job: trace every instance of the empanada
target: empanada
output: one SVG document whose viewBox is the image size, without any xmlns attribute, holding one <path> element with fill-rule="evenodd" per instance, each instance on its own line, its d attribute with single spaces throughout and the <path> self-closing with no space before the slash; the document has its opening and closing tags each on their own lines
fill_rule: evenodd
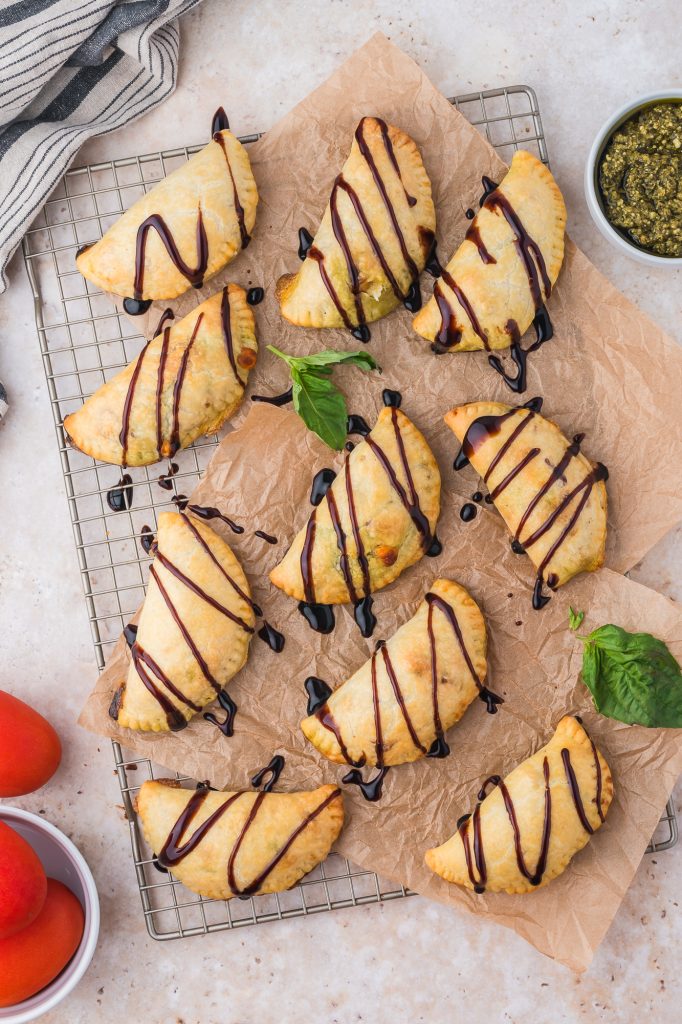
<svg viewBox="0 0 682 1024">
<path fill-rule="evenodd" d="M 149 301 L 172 299 L 184 293 L 190 286 L 199 287 L 225 266 L 247 245 L 255 222 L 258 193 L 246 150 L 228 129 L 215 133 L 211 142 L 137 201 L 106 232 L 102 239 L 79 252 L 76 262 L 79 271 L 102 290 L 132 299 L 140 308 L 128 307 L 128 312 L 141 311 Z"/>
<path fill-rule="evenodd" d="M 64 429 L 70 441 L 83 452 L 102 461 L 124 466 L 148 465 L 176 453 L 202 435 L 216 431 L 238 408 L 242 400 L 250 369 L 256 364 L 257 352 L 254 316 L 241 286 L 230 284 L 149 342 L 136 359 L 87 399 L 81 409 L 65 418 Z"/>
<path fill-rule="evenodd" d="M 435 211 L 431 195 L 431 185 L 416 144 L 406 133 L 376 117 L 364 117 L 357 127 L 349 156 L 333 186 L 330 201 L 300 271 L 280 277 L 276 291 L 284 318 L 303 327 L 345 327 L 362 341 L 370 340 L 367 324 L 388 314 L 402 302 L 413 312 L 420 307 L 419 277 L 432 246 L 435 228 Z"/>
<path fill-rule="evenodd" d="M 324 785 L 315 790 L 290 793 L 260 792 L 218 792 L 203 786 L 194 791 L 179 788 L 177 783 L 161 780 L 143 782 L 137 798 L 137 807 L 146 838 L 162 866 L 172 870 L 174 876 L 192 891 L 211 899 L 226 899 L 287 890 L 325 859 L 341 830 L 344 818 L 343 798 L 338 786 Z"/>
<path fill-rule="evenodd" d="M 113 698 L 110 714 L 121 726 L 138 730 L 158 732 L 183 729 L 190 718 L 215 698 L 245 663 L 255 623 L 254 607 L 245 574 L 229 546 L 204 523 L 185 513 L 166 512 L 159 514 L 156 548 L 126 681 Z"/>
<path fill-rule="evenodd" d="M 304 734 L 324 756 L 334 762 L 383 768 L 413 761 L 423 756 L 444 756 L 450 751 L 443 736 L 462 716 L 477 694 L 487 694 L 483 684 L 486 674 L 486 628 L 480 609 L 464 588 L 447 579 L 437 579 L 414 615 L 312 714 L 300 723 Z"/>
<path fill-rule="evenodd" d="M 549 170 L 532 154 L 522 150 L 515 153 L 509 170 L 500 184 L 487 194 L 463 241 L 434 287 L 434 294 L 412 321 L 416 333 L 430 341 L 435 352 L 505 349 L 519 340 L 549 297 L 563 262 L 566 212 L 562 195 Z"/>
<path fill-rule="evenodd" d="M 300 530 L 283 559 L 270 573 L 271 581 L 291 597 L 308 604 L 356 604 L 373 592 L 387 585 L 421 557 L 432 542 L 440 507 L 440 475 L 436 461 L 424 437 L 401 410 L 392 406 L 382 409 L 371 432 L 347 457 L 341 470 L 319 505 L 313 511 L 306 526 Z"/>
<path fill-rule="evenodd" d="M 580 572 L 597 570 L 603 563 L 606 537 L 607 499 L 605 483 L 609 473 L 601 463 L 592 463 L 579 450 L 584 435 L 576 435 L 570 443 L 554 423 L 538 414 L 541 402 L 535 400 L 519 408 L 496 402 L 472 403 L 452 409 L 444 420 L 463 444 L 456 463 L 457 469 L 469 461 L 488 486 L 493 500 L 513 535 L 513 550 L 518 553 L 526 552 L 538 570 L 533 605 L 541 608 L 549 598 L 541 594 L 544 581 L 553 591 Z"/>
<path fill-rule="evenodd" d="M 550 742 L 515 768 L 504 780 L 495 774 L 485 781 L 473 814 L 460 819 L 456 833 L 443 845 L 426 851 L 426 865 L 444 879 L 481 893 L 485 891 L 521 894 L 546 884 L 563 872 L 574 855 L 585 846 L 591 836 L 603 823 L 613 796 L 613 784 L 609 767 L 578 719 L 568 716 L 562 718 Z"/>
</svg>

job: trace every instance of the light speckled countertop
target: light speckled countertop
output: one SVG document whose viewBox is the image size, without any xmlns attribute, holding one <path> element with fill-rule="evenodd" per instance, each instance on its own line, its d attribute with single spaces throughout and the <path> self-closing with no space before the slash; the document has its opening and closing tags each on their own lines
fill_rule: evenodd
<svg viewBox="0 0 682 1024">
<path fill-rule="evenodd" d="M 444 1022 L 466 1017 L 468 1024 L 638 1020 L 647 1012 L 653 1022 L 679 1020 L 682 847 L 643 860 L 633 885 L 589 972 L 580 979 L 539 955 L 514 934 L 417 898 L 170 943 L 153 943 L 144 927 L 109 744 L 79 730 L 74 722 L 96 672 L 27 281 L 19 258 L 10 264 L 11 291 L 0 299 L 0 376 L 10 392 L 11 414 L 1 430 L 0 685 L 30 699 L 53 720 L 65 742 L 64 764 L 49 788 L 18 803 L 31 810 L 40 810 L 72 836 L 92 866 L 100 891 L 103 918 L 100 944 L 89 973 L 73 995 L 46 1022 L 136 1021 L 146 1024 L 269 1024 L 273 1022 Z M 267 128 L 378 29 L 415 58 L 446 95 L 516 83 L 530 83 L 538 92 L 552 165 L 567 199 L 570 234 L 604 272 L 629 296 L 682 341 L 682 272 L 649 270 L 614 252 L 592 226 L 582 194 L 582 166 L 595 131 L 612 110 L 639 93 L 680 84 L 678 0 L 648 5 L 632 0 L 469 4 L 299 0 L 206 0 L 183 21 L 179 88 L 163 107 L 127 128 L 85 146 L 78 163 L 201 141 L 216 105 L 224 104 L 237 134 Z M 671 597 L 682 600 L 682 530 L 676 530 L 657 547 L 631 575 Z M 682 812 L 682 787 L 677 787 L 678 813 Z"/>
</svg>

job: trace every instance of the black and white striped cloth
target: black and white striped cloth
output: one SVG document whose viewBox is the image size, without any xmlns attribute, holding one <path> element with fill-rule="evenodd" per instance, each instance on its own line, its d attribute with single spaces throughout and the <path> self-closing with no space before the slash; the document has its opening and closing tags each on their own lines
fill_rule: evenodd
<svg viewBox="0 0 682 1024">
<path fill-rule="evenodd" d="M 88 138 L 114 130 L 160 104 L 176 87 L 179 44 L 178 16 L 196 6 L 201 0 L 29 0 L 0 0 L 0 293 L 7 287 L 5 268 L 24 233 L 80 147 Z"/>
</svg>

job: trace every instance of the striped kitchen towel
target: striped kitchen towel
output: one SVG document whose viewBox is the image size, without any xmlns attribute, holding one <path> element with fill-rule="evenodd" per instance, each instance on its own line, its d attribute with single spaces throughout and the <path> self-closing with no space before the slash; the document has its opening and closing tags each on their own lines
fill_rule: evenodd
<svg viewBox="0 0 682 1024">
<path fill-rule="evenodd" d="M 6 289 L 5 267 L 28 227 L 84 141 L 117 128 L 160 104 L 176 87 L 179 44 L 178 16 L 196 6 L 201 0 L 9 0 L 0 0 L 0 292 Z"/>
</svg>

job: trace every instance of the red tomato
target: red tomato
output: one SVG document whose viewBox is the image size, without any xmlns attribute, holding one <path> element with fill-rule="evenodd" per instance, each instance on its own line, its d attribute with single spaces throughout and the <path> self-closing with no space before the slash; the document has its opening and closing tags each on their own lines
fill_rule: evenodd
<svg viewBox="0 0 682 1024">
<path fill-rule="evenodd" d="M 36 918 L 44 905 L 47 888 L 47 880 L 40 860 L 30 845 L 15 831 L 5 823 L 0 822 L 0 940 L 26 927 Z"/>
<path fill-rule="evenodd" d="M 22 795 L 33 791 L 45 784 L 57 769 L 61 756 L 61 745 L 57 733 L 47 720 L 22 701 L 6 692 L 0 690 L 0 797 L 10 797 Z"/>
<path fill-rule="evenodd" d="M 42 910 L 33 922 L 21 931 L 10 937 L 0 940 L 0 1007 L 12 1006 L 30 997 L 48 985 L 66 966 L 78 948 L 84 929 L 84 914 L 80 903 L 70 890 L 59 881 L 48 877 L 46 899 Z"/>
</svg>

